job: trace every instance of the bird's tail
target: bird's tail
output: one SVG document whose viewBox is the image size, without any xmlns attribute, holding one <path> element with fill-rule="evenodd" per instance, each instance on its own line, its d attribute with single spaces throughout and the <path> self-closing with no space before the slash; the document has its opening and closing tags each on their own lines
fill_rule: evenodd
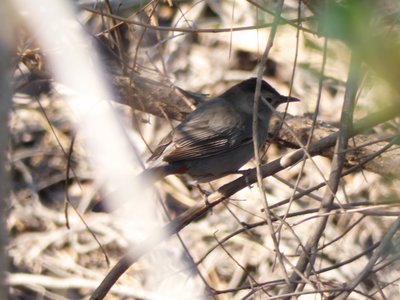
<svg viewBox="0 0 400 300">
<path fill-rule="evenodd" d="M 137 179 L 142 183 L 145 184 L 153 184 L 167 176 L 173 174 L 179 173 L 179 171 L 175 167 L 168 165 L 159 165 L 161 166 L 156 166 L 145 169 L 139 174 Z"/>
<path fill-rule="evenodd" d="M 136 174 L 135 183 L 139 189 L 147 189 L 153 187 L 154 184 L 166 176 L 176 173 L 176 169 L 171 167 L 168 165 L 159 165 L 145 169 L 137 175 Z M 109 207 L 104 206 L 104 202 L 102 201 L 93 206 L 93 211 L 114 211 Z M 116 191 L 123 187 L 121 186 L 117 187 L 112 190 L 107 192 L 103 196 L 108 198 L 118 197 Z M 120 183 L 123 185 L 128 183 Z M 131 182 L 127 184 L 131 184 Z"/>
</svg>

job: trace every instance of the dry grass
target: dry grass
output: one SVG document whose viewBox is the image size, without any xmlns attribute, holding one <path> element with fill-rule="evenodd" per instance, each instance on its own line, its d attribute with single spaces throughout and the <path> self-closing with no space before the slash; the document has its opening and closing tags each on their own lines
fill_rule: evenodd
<svg viewBox="0 0 400 300">
<path fill-rule="evenodd" d="M 75 135 L 73 117 L 61 94 L 54 90 L 34 97 L 15 95 L 10 123 L 11 134 L 9 155 L 11 180 L 11 193 L 7 224 L 10 234 L 8 253 L 11 264 L 8 277 L 11 299 L 84 299 L 91 295 L 109 269 L 101 249 L 73 209 L 68 209 L 70 229 L 65 226 L 64 201 L 67 191 L 72 203 L 79 211 L 104 248 L 113 266 L 131 246 L 124 232 L 131 230 L 99 205 L 104 197 L 100 192 L 102 185 L 86 159 L 92 154 L 87 153 L 78 133 L 71 161 L 70 182 L 66 180 L 67 158 L 72 139 Z M 183 281 L 189 285 L 203 286 L 199 272 L 208 284 L 206 292 L 216 299 L 264 299 L 278 295 L 285 284 L 285 274 L 279 265 L 259 190 L 255 184 L 241 190 L 200 218 L 192 222 L 179 233 L 187 249 L 186 253 L 175 236 L 164 242 L 133 265 L 113 288 L 107 299 L 163 299 L 156 291 L 171 282 Z M 369 261 L 373 252 L 398 214 L 398 179 L 364 171 L 350 174 L 342 179 L 334 201 L 336 206 L 326 213 L 331 215 L 320 239 L 313 267 L 303 279 L 305 299 L 327 298 L 355 278 Z M 125 32 L 127 52 L 126 64 L 132 67 L 134 59 L 144 78 L 163 71 L 173 83 L 185 89 L 216 95 L 235 82 L 256 75 L 257 60 L 265 46 L 269 28 L 235 32 L 186 34 L 157 32 L 150 29 L 140 38 L 143 29 L 130 25 Z M 326 190 L 321 188 L 297 200 L 273 208 L 273 216 L 281 216 L 273 224 L 286 271 L 290 275 L 308 238 L 321 214 L 318 210 Z M 297 65 L 291 93 L 304 101 L 288 108 L 291 115 L 312 114 L 316 109 L 324 50 L 324 39 L 301 31 L 298 41 Z M 350 50 L 341 41 L 329 40 L 318 119 L 336 125 L 340 118 L 350 57 Z M 254 5 L 244 1 L 235 1 L 234 9 L 231 1 L 216 1 L 212 10 L 204 7 L 207 2 L 179 4 L 182 12 L 191 9 L 186 19 L 194 20 L 199 28 L 227 28 L 254 25 L 258 16 L 260 23 L 272 22 L 272 17 L 255 11 Z M 297 190 L 310 188 L 328 179 L 332 163 L 330 158 L 315 156 L 312 161 L 298 164 L 264 180 L 264 187 L 270 207 L 292 197 L 294 184 L 299 177 Z M 394 238 L 373 270 L 350 295 L 350 299 L 395 299 L 399 294 L 397 257 L 398 241 Z M 278 30 L 267 67 L 267 79 L 283 94 L 288 94 L 296 51 L 296 27 L 282 24 Z M 142 138 L 153 148 L 171 126 L 168 121 L 137 111 L 132 122 L 130 108 L 115 106 L 132 139 L 139 147 L 141 157 L 147 158 L 149 153 Z M 198 201 L 204 201 L 204 195 L 184 178 L 169 177 L 156 186 L 161 198 L 167 205 L 171 219 Z M 354 115 L 356 119 L 381 106 L 375 100 L 384 84 L 369 84 L 376 74 L 370 71 L 365 76 Z M 163 262 L 167 267 L 178 256 L 189 262 L 191 276 L 185 278 L 173 264 L 162 278 L 149 274 L 162 266 L 158 264 L 158 252 L 166 252 L 172 261 Z M 156 13 L 163 21 L 184 27 L 185 23 L 180 11 L 160 3 Z M 26 68 L 27 62 L 46 65 L 40 51 L 28 57 L 26 49 L 18 67 Z M 297 1 L 285 1 L 284 17 L 295 20 L 297 14 Z M 287 150 L 277 145 L 268 147 L 267 160 L 271 161 L 285 154 Z M 201 186 L 210 193 L 237 176 L 231 176 Z M 121 67 L 112 56 L 104 56 L 105 67 L 122 72 Z M 99 17 L 88 20 L 93 35 L 100 34 Z M 398 125 L 394 122 L 380 129 L 382 134 L 395 131 Z M 24 39 L 19 47 L 33 50 L 35 45 Z M 168 221 L 160 208 L 159 225 Z M 137 239 L 135 246 L 143 236 L 137 231 L 130 235 Z M 82 11 L 79 17 L 88 19 L 93 14 Z M 256 166 L 251 161 L 245 168 Z M 149 18 L 142 12 L 141 20 Z M 384 97 L 394 96 L 388 91 Z M 312 15 L 305 9 L 304 16 Z M 112 39 L 106 34 L 105 41 Z"/>
</svg>

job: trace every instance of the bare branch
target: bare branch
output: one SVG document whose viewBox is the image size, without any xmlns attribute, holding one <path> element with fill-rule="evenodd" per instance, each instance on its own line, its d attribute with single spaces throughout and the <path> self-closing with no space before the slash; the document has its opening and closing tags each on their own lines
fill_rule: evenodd
<svg viewBox="0 0 400 300">
<path fill-rule="evenodd" d="M 330 211 L 336 192 L 338 188 L 341 175 L 345 160 L 345 155 L 349 136 L 350 137 L 352 129 L 352 119 L 354 106 L 354 102 L 358 87 L 360 62 L 354 57 L 350 66 L 344 102 L 342 110 L 341 125 L 337 140 L 329 179 L 328 183 L 329 187 L 326 191 L 321 203 L 320 209 L 320 213 L 325 213 Z M 316 256 L 318 248 L 318 243 L 324 231 L 328 220 L 328 215 L 319 219 L 315 225 L 305 246 L 305 251 L 302 252 L 296 266 L 296 270 L 301 273 L 305 272 L 307 267 L 309 266 L 307 273 L 312 273 L 313 266 Z M 293 272 L 290 278 L 291 284 L 284 289 L 283 294 L 291 293 L 295 291 L 298 285 L 299 280 L 301 279 L 297 272 Z"/>
</svg>

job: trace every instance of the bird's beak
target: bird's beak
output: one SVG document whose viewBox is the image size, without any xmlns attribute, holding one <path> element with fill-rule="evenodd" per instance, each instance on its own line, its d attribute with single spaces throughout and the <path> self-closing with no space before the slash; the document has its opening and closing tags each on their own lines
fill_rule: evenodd
<svg viewBox="0 0 400 300">
<path fill-rule="evenodd" d="M 294 97 L 282 96 L 280 103 L 281 101 L 281 103 L 292 102 L 298 102 L 302 100 L 299 99 Z"/>
<path fill-rule="evenodd" d="M 276 107 L 281 104 L 291 102 L 296 102 L 300 101 L 300 99 L 293 97 L 284 96 L 280 95 L 273 95 L 273 97 L 272 98 L 270 94 L 269 97 L 270 100 L 267 100 L 265 96 L 262 95 L 261 98 L 262 101 L 268 105 L 272 105 L 275 107 Z"/>
</svg>

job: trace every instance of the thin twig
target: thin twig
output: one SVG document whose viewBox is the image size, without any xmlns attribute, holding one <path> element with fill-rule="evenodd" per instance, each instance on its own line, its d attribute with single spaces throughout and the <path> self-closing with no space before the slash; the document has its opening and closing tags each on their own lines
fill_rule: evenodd
<svg viewBox="0 0 400 300">
<path fill-rule="evenodd" d="M 224 32 L 253 30 L 271 27 L 274 26 L 275 22 L 262 24 L 255 26 L 247 26 L 228 28 L 210 28 L 206 29 L 196 28 L 189 28 L 162 26 L 156 26 L 126 18 L 121 17 L 113 14 L 101 13 L 97 10 L 85 7 L 84 9 L 95 14 L 101 14 L 102 16 L 109 17 L 124 23 L 131 24 L 154 30 L 161 31 L 175 32 L 194 33 L 220 33 Z M 288 20 L 287 22 L 281 21 L 280 24 L 286 24 L 290 22 L 297 22 L 297 18 L 293 20 Z M 301 26 L 301 30 L 306 32 L 315 33 L 306 28 L 302 27 Z"/>
<path fill-rule="evenodd" d="M 279 249 L 279 245 L 271 219 L 272 213 L 269 208 L 269 205 L 265 194 L 263 188 L 261 169 L 260 167 L 261 163 L 259 148 L 258 132 L 260 92 L 261 92 L 261 79 L 264 72 L 269 53 L 273 45 L 273 43 L 278 26 L 279 17 L 282 12 L 284 0 L 281 0 L 277 3 L 274 21 L 274 25 L 272 26 L 264 52 L 262 56 L 258 70 L 256 88 L 254 99 L 252 130 L 254 153 L 254 157 L 256 162 L 257 182 L 260 195 L 265 207 L 267 223 L 279 263 L 279 266 L 285 276 L 287 284 L 289 284 L 289 279 L 283 260 L 282 255 Z"/>
<path fill-rule="evenodd" d="M 378 259 L 382 256 L 387 249 L 387 247 L 391 244 L 391 240 L 395 233 L 399 230 L 400 226 L 400 217 L 397 218 L 383 238 L 379 246 L 373 254 L 366 266 L 363 269 L 347 286 L 346 291 L 337 298 L 339 300 L 343 300 L 347 299 L 351 292 L 355 291 L 354 290 L 361 281 L 369 275 Z"/>
<path fill-rule="evenodd" d="M 328 187 L 322 200 L 320 208 L 320 213 L 326 213 L 330 210 L 335 198 L 335 193 L 338 188 L 345 159 L 345 155 L 344 150 L 346 149 L 348 140 L 351 136 L 352 126 L 352 115 L 354 107 L 354 100 L 357 92 L 358 86 L 360 62 L 357 58 L 353 57 L 350 65 L 348 78 L 342 111 L 340 127 L 335 149 L 335 154 L 332 162 L 331 171 L 328 182 Z M 328 215 L 319 219 L 317 223 L 314 226 L 306 245 L 306 251 L 303 251 L 296 265 L 296 270 L 302 273 L 305 272 L 307 267 L 309 271 L 306 273 L 310 273 L 317 253 L 318 243 L 323 233 L 328 221 Z M 290 278 L 291 282 L 283 291 L 282 294 L 291 293 L 295 291 L 298 285 L 299 277 L 297 273 L 293 272 Z"/>
</svg>

